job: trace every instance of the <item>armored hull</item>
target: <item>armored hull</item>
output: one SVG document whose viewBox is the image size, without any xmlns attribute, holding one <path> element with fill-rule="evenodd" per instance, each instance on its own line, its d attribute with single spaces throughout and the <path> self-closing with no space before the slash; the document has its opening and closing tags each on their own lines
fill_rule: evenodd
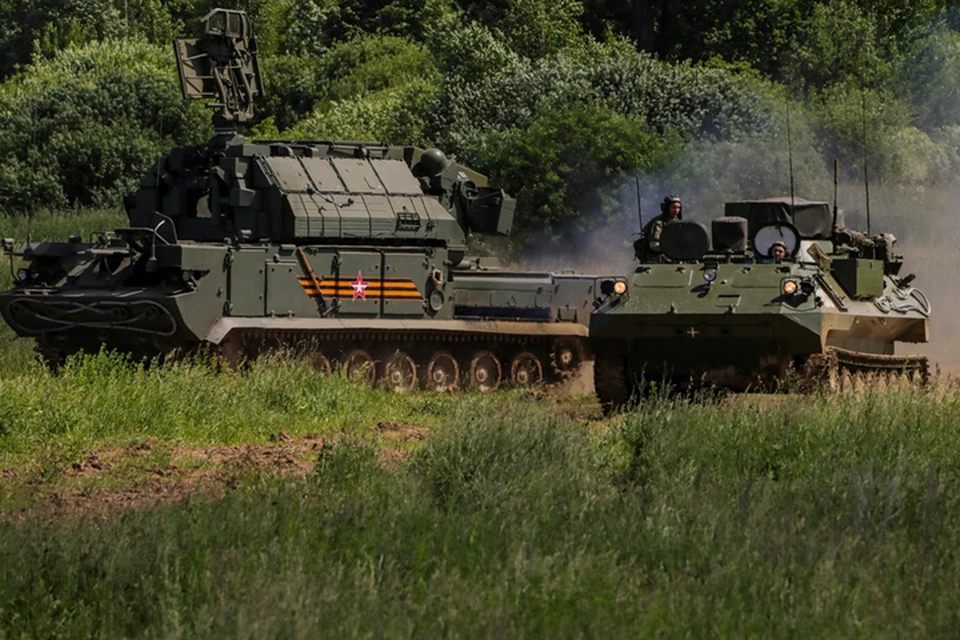
<svg viewBox="0 0 960 640">
<path fill-rule="evenodd" d="M 927 359 L 897 354 L 897 343 L 925 343 L 929 338 L 930 303 L 922 291 L 912 286 L 913 276 L 901 277 L 902 258 L 892 252 L 892 238 L 884 235 L 873 240 L 852 232 L 830 231 L 833 217 L 824 203 L 802 203 L 803 211 L 792 212 L 786 199 L 756 202 L 752 230 L 749 217 L 726 216 L 714 229 L 712 249 L 706 229 L 696 223 L 679 223 L 666 230 L 665 250 L 673 255 L 638 264 L 625 295 L 605 302 L 591 318 L 590 333 L 597 356 L 597 391 L 608 404 L 622 403 L 639 384 L 666 382 L 675 386 L 702 385 L 735 390 L 772 387 L 791 370 L 811 380 L 824 380 L 835 388 L 848 375 L 894 375 L 926 380 Z M 766 257 L 772 237 L 790 249 L 780 260 Z M 808 228 L 805 234 L 792 223 Z"/>
<path fill-rule="evenodd" d="M 209 346 L 235 362 L 275 349 L 306 350 L 321 369 L 343 364 L 351 375 L 377 380 L 395 388 L 451 389 L 462 386 L 492 391 L 503 382 L 523 385 L 569 381 L 590 356 L 587 322 L 605 277 L 505 270 L 489 259 L 466 257 L 466 233 L 506 233 L 510 226 L 514 201 L 470 170 L 442 159 L 438 166 L 424 167 L 423 150 L 361 143 L 321 142 L 251 144 L 233 134 L 220 136 L 207 145 L 175 150 L 160 160 L 128 203 L 131 226 L 101 235 L 96 242 L 39 243 L 18 253 L 29 262 L 15 288 L 0 295 L 0 313 L 19 335 L 36 339 L 38 349 L 52 364 L 75 352 L 114 348 L 146 359 Z"/>
</svg>

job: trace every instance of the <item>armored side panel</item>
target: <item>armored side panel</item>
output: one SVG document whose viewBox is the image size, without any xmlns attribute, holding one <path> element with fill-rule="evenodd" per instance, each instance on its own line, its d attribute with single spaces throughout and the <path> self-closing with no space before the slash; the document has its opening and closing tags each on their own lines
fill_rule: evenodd
<svg viewBox="0 0 960 640">
<path fill-rule="evenodd" d="M 853 258 L 831 260 L 832 274 L 844 291 L 851 297 L 855 299 L 869 299 L 884 296 L 884 265 L 882 261 Z"/>
</svg>

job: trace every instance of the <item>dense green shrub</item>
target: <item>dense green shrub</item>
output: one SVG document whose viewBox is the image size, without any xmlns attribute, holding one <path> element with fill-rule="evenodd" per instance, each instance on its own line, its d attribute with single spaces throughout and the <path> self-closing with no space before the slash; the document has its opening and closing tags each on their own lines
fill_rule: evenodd
<svg viewBox="0 0 960 640">
<path fill-rule="evenodd" d="M 960 34 L 946 29 L 938 29 L 917 43 L 916 50 L 902 67 L 899 83 L 914 109 L 916 123 L 925 128 L 960 124 L 960 49 Z"/>
<path fill-rule="evenodd" d="M 520 233 L 547 230 L 551 241 L 580 237 L 589 229 L 604 225 L 624 212 L 619 195 L 620 177 L 661 168 L 680 144 L 675 139 L 673 145 L 653 133 L 642 119 L 626 117 L 600 105 L 545 108 L 524 130 L 512 129 L 489 137 L 480 161 L 481 166 L 490 166 L 493 180 L 519 199 L 515 226 Z"/>
<path fill-rule="evenodd" d="M 881 181 L 920 183 L 941 179 L 950 171 L 949 158 L 954 154 L 945 150 L 941 151 L 931 140 L 928 134 L 910 125 L 910 106 L 887 91 L 866 90 L 854 84 L 838 84 L 823 92 L 811 102 L 816 117 L 819 148 L 828 156 L 838 157 L 847 176 L 863 176 L 864 157 L 868 165 L 869 174 Z"/>
<path fill-rule="evenodd" d="M 323 81 L 325 97 L 331 100 L 340 100 L 392 88 L 401 87 L 413 81 L 435 82 L 440 78 L 430 54 L 420 45 L 408 40 L 391 36 L 364 36 L 335 46 L 322 58 L 318 72 Z"/>
<path fill-rule="evenodd" d="M 422 81 L 411 81 L 406 86 L 382 90 L 337 101 L 327 102 L 315 109 L 314 113 L 282 133 L 283 137 L 295 139 L 326 139 L 359 140 L 405 144 L 429 145 L 424 125 L 428 113 L 433 107 L 437 89 L 435 85 Z"/>
<path fill-rule="evenodd" d="M 84 205 L 116 206 L 158 155 L 174 145 L 201 141 L 208 133 L 207 117 L 202 107 L 181 100 L 171 61 L 153 46 L 144 43 L 111 41 L 65 50 L 50 62 L 39 61 L 0 89 L 0 170 L 0 206 L 14 210 Z"/>
<path fill-rule="evenodd" d="M 19 66 L 28 64 L 35 53 L 50 58 L 61 49 L 73 46 L 81 46 L 93 40 L 119 36 L 123 30 L 122 17 L 111 0 L 5 0 L 0 3 L 0 78 L 5 78 L 13 74 Z"/>
<path fill-rule="evenodd" d="M 273 118 L 278 131 L 288 131 L 310 116 L 315 120 L 319 115 L 339 109 L 333 102 L 346 101 L 348 105 L 363 101 L 367 95 L 382 92 L 392 95 L 403 93 L 402 88 L 411 83 L 423 86 L 438 83 L 439 76 L 430 54 L 420 45 L 408 40 L 391 36 L 363 36 L 328 48 L 321 57 L 303 55 L 280 55 L 264 59 L 262 66 L 265 79 L 265 95 L 260 101 L 261 113 Z M 374 119 L 390 120 L 389 107 L 380 112 L 375 106 L 367 109 L 376 111 Z M 297 131 L 315 130 L 317 126 L 306 122 Z M 416 117 L 425 122 L 425 115 L 417 111 Z M 436 92 L 428 89 L 427 93 L 431 96 Z"/>
<path fill-rule="evenodd" d="M 458 152 L 468 150 L 491 131 L 526 127 L 541 109 L 577 105 L 604 105 L 623 115 L 642 120 L 661 132 L 673 131 L 686 138 L 702 137 L 719 140 L 748 136 L 763 136 L 771 129 L 770 104 L 762 84 L 752 77 L 736 75 L 724 70 L 662 63 L 648 55 L 635 53 L 616 43 L 601 48 L 600 55 L 580 56 L 561 55 L 535 62 L 512 59 L 512 63 L 474 78 L 447 76 L 432 125 L 437 137 Z"/>
</svg>

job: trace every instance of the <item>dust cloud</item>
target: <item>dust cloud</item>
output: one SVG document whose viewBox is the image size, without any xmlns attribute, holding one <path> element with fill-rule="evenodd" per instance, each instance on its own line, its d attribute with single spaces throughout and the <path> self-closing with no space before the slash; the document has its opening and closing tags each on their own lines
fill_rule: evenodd
<svg viewBox="0 0 960 640">
<path fill-rule="evenodd" d="M 960 374 L 960 335 L 955 320 L 960 314 L 960 186 L 910 187 L 870 185 L 870 223 L 872 233 L 892 233 L 897 237 L 896 252 L 904 256 L 902 274 L 915 273 L 917 277 L 913 284 L 927 294 L 933 307 L 930 342 L 926 344 L 898 344 L 896 352 L 926 354 L 945 373 Z M 538 244 L 536 238 L 529 244 L 534 247 L 518 256 L 520 267 L 548 271 L 570 270 L 600 275 L 626 274 L 634 269 L 633 241 L 640 228 L 637 212 L 635 187 L 632 183 L 624 187 L 622 213 L 597 219 L 597 225 L 577 234 L 568 246 L 536 249 L 549 243 Z M 710 185 L 659 181 L 645 178 L 640 185 L 644 223 L 659 213 L 659 203 L 665 194 L 677 193 L 684 198 L 684 218 L 700 221 L 709 228 L 711 219 L 723 214 L 723 202 L 745 197 L 769 197 L 789 195 L 789 184 L 777 185 L 766 193 L 750 192 L 740 196 L 731 194 L 732 189 L 720 189 L 723 194 L 719 199 L 708 195 Z M 846 227 L 866 231 L 866 201 L 863 183 L 840 185 L 840 208 L 844 211 Z M 832 202 L 833 190 L 830 180 L 818 180 L 795 195 L 806 199 Z"/>
</svg>

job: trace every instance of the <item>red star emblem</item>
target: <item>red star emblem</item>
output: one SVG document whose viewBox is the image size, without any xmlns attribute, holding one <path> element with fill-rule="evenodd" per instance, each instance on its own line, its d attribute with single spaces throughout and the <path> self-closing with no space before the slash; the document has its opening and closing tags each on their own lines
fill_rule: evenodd
<svg viewBox="0 0 960 640">
<path fill-rule="evenodd" d="M 354 289 L 353 298 L 354 302 L 358 298 L 365 301 L 366 299 L 366 294 L 365 292 L 370 283 L 363 280 L 362 272 L 358 270 L 358 276 L 356 281 L 350 283 L 350 286 Z"/>
</svg>

